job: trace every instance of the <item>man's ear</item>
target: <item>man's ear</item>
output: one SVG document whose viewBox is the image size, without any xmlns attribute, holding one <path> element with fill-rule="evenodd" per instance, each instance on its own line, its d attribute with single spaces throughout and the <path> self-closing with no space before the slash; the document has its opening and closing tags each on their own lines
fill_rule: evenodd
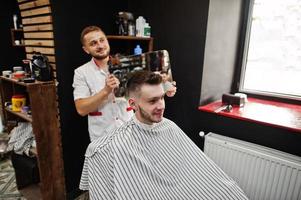
<svg viewBox="0 0 301 200">
<path fill-rule="evenodd" d="M 130 106 L 135 110 L 136 108 L 136 103 L 134 98 L 129 98 L 128 101 Z"/>
<path fill-rule="evenodd" d="M 83 50 L 88 54 L 90 54 L 88 50 L 87 50 L 85 46 L 82 46 Z"/>
</svg>

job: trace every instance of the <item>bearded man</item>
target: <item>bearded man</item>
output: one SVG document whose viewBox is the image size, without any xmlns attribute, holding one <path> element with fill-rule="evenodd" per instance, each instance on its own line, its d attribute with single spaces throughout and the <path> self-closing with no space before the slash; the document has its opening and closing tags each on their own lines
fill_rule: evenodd
<svg viewBox="0 0 301 200">
<path fill-rule="evenodd" d="M 89 191 L 90 200 L 200 200 L 204 199 L 211 200 L 246 200 L 247 198 L 243 192 L 235 182 L 228 176 L 209 158 L 202 152 L 174 122 L 163 117 L 165 106 L 164 98 L 165 94 L 162 84 L 162 77 L 158 74 L 147 71 L 138 71 L 128 81 L 127 86 L 129 98 L 129 103 L 135 111 L 134 116 L 127 122 L 118 128 L 105 134 L 106 136 L 98 139 L 92 142 L 87 149 L 85 162 L 80 183 L 80 189 Z"/>
</svg>

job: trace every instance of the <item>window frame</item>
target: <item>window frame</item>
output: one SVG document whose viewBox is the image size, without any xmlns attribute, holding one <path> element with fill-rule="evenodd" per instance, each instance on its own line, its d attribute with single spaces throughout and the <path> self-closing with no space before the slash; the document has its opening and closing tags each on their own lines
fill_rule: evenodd
<svg viewBox="0 0 301 200">
<path fill-rule="evenodd" d="M 242 21 L 243 19 L 242 26 L 242 50 L 240 58 L 238 74 L 239 74 L 238 81 L 238 88 L 237 88 L 239 92 L 254 95 L 260 97 L 266 97 L 269 99 L 287 100 L 291 100 L 294 102 L 300 103 L 301 101 L 301 96 L 291 95 L 284 94 L 280 93 L 271 92 L 255 90 L 245 89 L 243 88 L 244 84 L 243 84 L 245 77 L 247 61 L 249 47 L 251 30 L 252 24 L 252 17 L 255 0 L 248 0 L 247 2 L 246 0 L 245 10 L 245 14 L 242 14 Z"/>
</svg>

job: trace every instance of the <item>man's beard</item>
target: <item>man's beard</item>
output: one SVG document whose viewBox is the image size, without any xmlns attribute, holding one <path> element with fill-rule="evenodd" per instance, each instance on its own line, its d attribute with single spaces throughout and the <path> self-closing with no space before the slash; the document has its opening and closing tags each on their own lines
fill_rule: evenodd
<svg viewBox="0 0 301 200">
<path fill-rule="evenodd" d="M 138 105 L 139 110 L 138 111 L 143 120 L 149 123 L 157 123 L 161 121 L 162 119 L 158 121 L 156 121 L 152 119 L 152 115 L 146 112 L 143 108 Z"/>
<path fill-rule="evenodd" d="M 93 57 L 98 60 L 101 60 L 106 59 L 109 55 L 110 51 L 108 51 L 110 50 L 106 51 L 106 53 L 102 55 L 96 54 L 92 54 L 92 58 Z"/>
</svg>

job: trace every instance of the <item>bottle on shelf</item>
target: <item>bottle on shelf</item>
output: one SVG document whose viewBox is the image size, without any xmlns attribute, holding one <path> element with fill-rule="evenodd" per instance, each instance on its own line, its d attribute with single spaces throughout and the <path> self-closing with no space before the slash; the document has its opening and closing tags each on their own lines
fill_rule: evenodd
<svg viewBox="0 0 301 200">
<path fill-rule="evenodd" d="M 14 13 L 13 18 L 14 29 L 18 29 L 18 17 L 16 13 L 15 15 Z"/>
<path fill-rule="evenodd" d="M 136 20 L 136 36 L 139 37 L 143 37 L 144 35 L 144 27 L 146 22 L 144 18 L 141 16 L 139 16 Z"/>
<path fill-rule="evenodd" d="M 144 35 L 142 36 L 146 37 L 150 37 L 151 35 L 151 28 L 149 24 L 150 23 L 145 23 L 144 30 Z"/>
<path fill-rule="evenodd" d="M 134 55 L 138 55 L 142 54 L 142 49 L 139 44 L 138 44 L 134 50 Z"/>
<path fill-rule="evenodd" d="M 135 36 L 135 25 L 131 20 L 128 25 L 128 35 L 131 36 Z"/>
</svg>

